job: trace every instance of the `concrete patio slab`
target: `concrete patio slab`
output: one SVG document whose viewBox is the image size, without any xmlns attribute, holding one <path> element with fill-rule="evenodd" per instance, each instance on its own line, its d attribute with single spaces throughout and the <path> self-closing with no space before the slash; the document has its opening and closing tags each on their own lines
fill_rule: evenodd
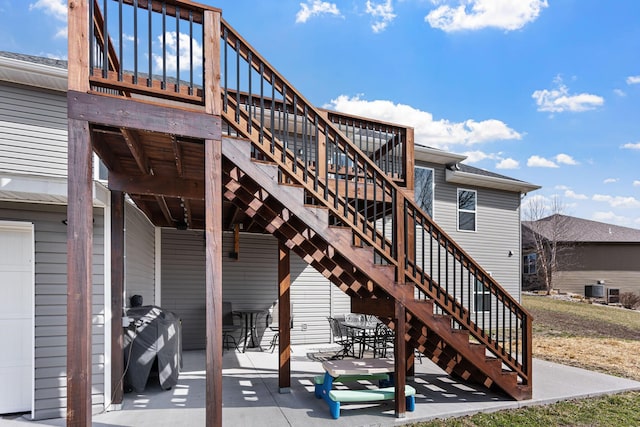
<svg viewBox="0 0 640 427">
<path fill-rule="evenodd" d="M 562 400 L 617 393 L 630 390 L 640 390 L 640 382 L 634 381 L 538 360 L 534 360 L 534 399 L 527 401 L 514 401 L 504 395 L 487 391 L 479 387 L 461 383 L 450 377 L 428 360 L 416 364 L 416 376 L 409 383 L 416 388 L 416 410 L 402 419 L 395 418 L 393 402 L 355 405 L 344 405 L 339 420 L 332 419 L 325 401 L 314 397 L 313 376 L 324 372 L 317 355 L 327 348 L 317 346 L 297 346 L 293 347 L 291 388 L 289 393 L 281 394 L 278 390 L 278 358 L 276 353 L 249 351 L 243 353 L 225 350 L 223 376 L 223 424 L 230 426 L 368 426 L 395 426 L 419 421 L 551 403 Z M 199 426 L 205 423 L 205 388 L 204 353 L 197 351 L 184 352 L 184 366 L 177 385 L 173 390 L 164 391 L 151 380 L 144 393 L 127 393 L 121 410 L 93 415 L 94 426 Z M 9 419 L 0 417 L 0 425 L 11 425 L 65 426 L 64 419 L 29 421 L 20 416 Z"/>
</svg>

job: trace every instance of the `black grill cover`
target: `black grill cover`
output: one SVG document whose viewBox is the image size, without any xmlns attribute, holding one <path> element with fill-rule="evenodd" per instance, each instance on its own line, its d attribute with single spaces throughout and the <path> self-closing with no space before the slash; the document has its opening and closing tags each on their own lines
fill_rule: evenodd
<svg viewBox="0 0 640 427">
<path fill-rule="evenodd" d="M 125 329 L 124 338 L 124 354 L 126 371 L 124 381 L 125 389 L 131 388 L 137 392 L 144 391 L 150 373 L 155 360 L 157 359 L 159 382 L 162 389 L 167 390 L 173 388 L 177 383 L 181 365 L 181 326 L 179 318 L 173 313 L 156 306 L 142 306 L 129 308 L 125 315 L 132 319 L 132 323 Z"/>
</svg>

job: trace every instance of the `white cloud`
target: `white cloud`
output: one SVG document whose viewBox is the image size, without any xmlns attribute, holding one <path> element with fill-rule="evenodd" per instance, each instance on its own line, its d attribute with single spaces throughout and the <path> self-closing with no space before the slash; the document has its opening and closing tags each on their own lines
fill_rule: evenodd
<svg viewBox="0 0 640 427">
<path fill-rule="evenodd" d="M 518 161 L 514 159 L 510 158 L 505 158 L 507 159 L 502 159 L 496 164 L 496 168 L 499 169 L 519 169 L 520 165 Z"/>
<path fill-rule="evenodd" d="M 462 153 L 462 154 L 466 156 L 465 163 L 471 163 L 469 164 L 477 163 L 483 160 L 496 158 L 493 154 L 488 154 L 484 152 L 475 150 L 477 151 L 470 151 Z"/>
<path fill-rule="evenodd" d="M 640 187 L 640 180 L 634 180 L 633 182 L 633 186 L 636 187 Z"/>
<path fill-rule="evenodd" d="M 592 198 L 593 201 L 602 202 L 608 203 L 611 207 L 618 208 L 640 208 L 640 200 L 634 198 L 630 196 L 627 197 L 595 194 Z"/>
<path fill-rule="evenodd" d="M 615 94 L 620 97 L 626 97 L 627 94 L 622 90 L 617 88 L 613 90 L 614 94 Z"/>
<path fill-rule="evenodd" d="M 592 214 L 592 219 L 596 221 L 612 224 L 618 224 L 616 225 L 626 226 L 631 225 L 632 221 L 628 218 L 623 216 L 617 215 L 611 211 L 604 212 L 599 211 Z"/>
<path fill-rule="evenodd" d="M 397 104 L 387 100 L 378 100 L 370 101 L 363 99 L 359 96 L 350 97 L 346 95 L 340 95 L 324 107 L 342 112 L 373 118 L 414 127 L 415 131 L 414 141 L 418 144 L 444 149 L 448 149 L 450 144 L 470 145 L 492 141 L 522 139 L 522 135 L 510 128 L 504 123 L 495 119 L 480 121 L 469 119 L 463 122 L 451 122 L 445 119 L 435 120 L 431 113 L 417 109 L 405 104 Z"/>
<path fill-rule="evenodd" d="M 201 68 L 202 64 L 202 47 L 196 39 L 193 39 L 193 55 L 190 54 L 190 38 L 188 34 L 180 33 L 179 37 L 180 45 L 180 70 L 189 70 L 191 58 L 193 58 L 193 69 Z M 166 43 L 166 66 L 168 72 L 175 72 L 177 68 L 177 33 L 174 31 L 165 33 Z M 153 54 L 156 70 L 162 70 L 163 64 L 163 55 Z M 161 34 L 158 38 L 160 45 L 163 43 Z"/>
<path fill-rule="evenodd" d="M 636 142 L 638 143 L 627 143 L 623 145 L 622 146 L 621 148 L 636 150 L 640 150 L 640 142 Z"/>
<path fill-rule="evenodd" d="M 52 16 L 59 21 L 67 23 L 67 0 L 39 0 L 34 3 L 29 3 L 29 11 L 38 10 L 42 10 L 47 15 Z M 65 24 L 65 26 L 58 28 L 53 38 L 67 38 L 68 28 Z"/>
<path fill-rule="evenodd" d="M 366 13 L 372 16 L 375 20 L 371 27 L 374 33 L 378 33 L 384 31 L 388 25 L 390 23 L 394 20 L 396 16 L 393 12 L 394 11 L 393 6 L 391 0 L 387 0 L 382 3 L 375 4 L 369 0 L 367 0 L 366 5 Z"/>
<path fill-rule="evenodd" d="M 527 24 L 536 20 L 542 9 L 548 7 L 548 0 L 522 0 L 518 1 L 508 0 L 459 0 L 455 2 L 450 1 L 446 3 L 454 3 L 453 7 L 448 4 L 442 5 L 431 11 L 424 19 L 431 27 L 440 29 L 446 32 L 466 30 L 477 30 L 491 27 L 510 31 L 522 28 Z"/>
<path fill-rule="evenodd" d="M 67 0 L 39 0 L 34 3 L 29 4 L 29 9 L 30 11 L 38 9 L 42 9 L 44 13 L 52 16 L 57 19 L 61 21 L 66 22 L 67 18 Z"/>
<path fill-rule="evenodd" d="M 532 155 L 527 161 L 527 166 L 530 167 L 535 167 L 554 168 L 558 168 L 559 166 L 555 163 L 552 161 L 536 155 Z"/>
<path fill-rule="evenodd" d="M 342 16 L 336 4 L 323 1 L 319 0 L 310 0 L 305 3 L 300 3 L 301 8 L 296 15 L 296 23 L 305 23 L 312 17 L 322 15 L 327 15 Z"/>
<path fill-rule="evenodd" d="M 555 158 L 556 162 L 561 164 L 572 165 L 576 165 L 579 163 L 576 161 L 570 156 L 566 154 L 561 153 L 555 156 Z"/>
<path fill-rule="evenodd" d="M 577 193 L 572 190 L 568 189 L 564 191 L 564 196 L 570 199 L 581 200 L 588 200 L 589 197 L 586 195 Z"/>
<path fill-rule="evenodd" d="M 546 89 L 534 91 L 532 95 L 538 106 L 538 111 L 553 112 L 551 113 L 568 111 L 575 112 L 581 112 L 594 109 L 604 104 L 604 99 L 600 96 L 587 93 L 575 94 L 570 94 L 568 88 L 563 82 L 561 77 L 557 76 L 554 80 L 556 88 L 550 90 Z"/>
<path fill-rule="evenodd" d="M 55 35 L 53 36 L 56 38 L 66 38 L 68 33 L 68 27 L 66 26 L 59 28 Z"/>
<path fill-rule="evenodd" d="M 640 84 L 640 75 L 635 75 L 637 76 L 631 76 L 627 77 L 626 82 L 626 83 L 630 85 L 633 84 Z"/>
<path fill-rule="evenodd" d="M 553 189 L 560 190 L 568 190 L 571 188 L 565 185 L 557 185 L 553 187 L 555 188 Z"/>
<path fill-rule="evenodd" d="M 618 182 L 620 180 L 617 178 L 607 178 L 602 182 L 605 184 L 609 184 Z"/>
</svg>

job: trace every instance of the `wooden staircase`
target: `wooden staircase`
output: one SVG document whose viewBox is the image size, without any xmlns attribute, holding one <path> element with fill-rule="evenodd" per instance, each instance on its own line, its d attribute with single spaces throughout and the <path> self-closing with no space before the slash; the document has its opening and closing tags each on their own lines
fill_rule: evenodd
<svg viewBox="0 0 640 427">
<path fill-rule="evenodd" d="M 384 307 L 396 300 L 405 306 L 406 314 L 404 335 L 405 341 L 425 355 L 448 373 L 485 386 L 499 389 L 518 400 L 531 398 L 531 317 L 510 295 L 420 209 L 389 176 L 382 166 L 380 156 L 369 156 L 321 112 L 311 105 L 223 20 L 221 28 L 222 74 L 238 76 L 234 85 L 224 76 L 222 117 L 228 135 L 223 142 L 224 196 L 347 294 L 362 311 L 384 316 Z M 483 310 L 473 310 L 474 305 L 483 304 Z M 478 288 L 483 301 L 477 300 Z"/>
<path fill-rule="evenodd" d="M 398 303 L 405 308 L 404 330 L 395 331 L 407 342 L 453 376 L 501 390 L 518 400 L 532 397 L 532 368 L 531 349 L 532 319 L 528 312 L 454 241 L 419 208 L 406 188 L 413 188 L 407 169 L 413 165 L 396 161 L 397 157 L 412 158 L 406 136 L 393 127 L 382 128 L 364 119 L 350 118 L 350 124 L 341 123 L 339 115 L 316 109 L 222 18 L 219 11 L 189 2 L 156 0 L 146 2 L 146 14 L 170 15 L 192 34 L 202 33 L 204 55 L 187 63 L 206 63 L 200 84 L 190 72 L 188 82 L 178 67 L 176 75 L 168 79 L 165 65 L 162 75 L 153 75 L 151 62 L 146 76 L 133 59 L 133 73 L 124 69 L 122 48 L 115 50 L 109 35 L 108 13 L 101 14 L 98 2 L 90 1 L 90 51 L 98 50 L 99 56 L 91 55 L 89 79 L 93 90 L 127 98 L 132 93 L 203 106 L 207 114 L 217 115 L 221 109 L 223 140 L 223 181 L 225 197 L 352 298 L 352 307 L 377 315 L 395 328 L 389 307 Z M 140 151 L 133 150 L 135 161 L 147 172 Z M 154 38 L 150 27 L 145 39 L 150 45 Z M 126 5 L 138 10 L 138 2 L 124 1 Z M 213 139 L 213 131 L 203 138 Z"/>
<path fill-rule="evenodd" d="M 372 248 L 353 245 L 352 229 L 329 225 L 329 209 L 304 204 L 304 187 L 296 185 L 277 184 L 278 169 L 276 165 L 251 160 L 251 142 L 239 139 L 225 138 L 223 142 L 224 196 L 247 213 L 254 220 L 351 297 L 363 299 L 374 306 L 385 300 L 398 300 L 403 302 L 408 311 L 406 321 L 405 340 L 424 354 L 449 374 L 490 387 L 497 387 L 516 399 L 526 399 L 531 397 L 531 386 L 518 383 L 518 376 L 516 372 L 503 369 L 501 359 L 486 356 L 486 346 L 470 342 L 470 331 L 452 328 L 452 316 L 435 314 L 433 300 L 415 299 L 412 285 L 397 283 L 395 279 L 395 266 L 374 264 Z"/>
</svg>

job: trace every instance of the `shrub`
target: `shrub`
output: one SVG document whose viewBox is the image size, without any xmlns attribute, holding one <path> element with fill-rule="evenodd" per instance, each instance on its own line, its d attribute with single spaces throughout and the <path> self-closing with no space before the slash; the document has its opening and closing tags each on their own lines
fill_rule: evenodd
<svg viewBox="0 0 640 427">
<path fill-rule="evenodd" d="M 620 294 L 619 299 L 622 306 L 628 309 L 635 309 L 640 308 L 640 294 L 636 294 L 631 292 L 624 292 Z"/>
</svg>

